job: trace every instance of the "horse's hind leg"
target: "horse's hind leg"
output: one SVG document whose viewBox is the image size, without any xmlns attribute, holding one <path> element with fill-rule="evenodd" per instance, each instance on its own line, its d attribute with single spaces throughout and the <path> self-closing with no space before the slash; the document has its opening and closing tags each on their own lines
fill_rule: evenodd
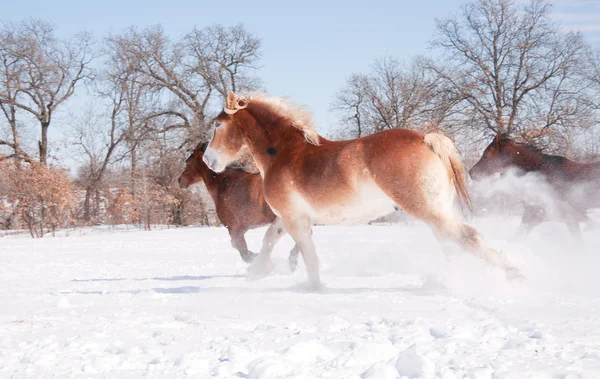
<svg viewBox="0 0 600 379">
<path fill-rule="evenodd" d="M 546 220 L 547 216 L 543 208 L 524 204 L 522 220 L 517 231 L 517 237 L 524 237 L 528 235 L 534 227 L 540 224 Z"/>
<path fill-rule="evenodd" d="M 438 216 L 430 218 L 428 216 L 425 220 L 430 226 L 441 241 L 446 240 L 451 240 L 455 242 L 463 248 L 477 256 L 487 263 L 505 270 L 508 277 L 515 277 L 520 276 L 518 271 L 508 260 L 503 253 L 487 247 L 481 235 L 472 227 L 461 222 L 452 215 L 444 216 Z"/>
<path fill-rule="evenodd" d="M 440 242 L 453 241 L 466 250 L 472 253 L 488 263 L 504 270 L 509 277 L 516 277 L 520 275 L 517 270 L 506 258 L 503 254 L 487 247 L 481 235 L 473 228 L 463 223 L 454 216 L 452 210 L 452 196 L 448 196 L 448 192 L 444 191 L 442 186 L 439 191 L 427 192 L 423 190 L 412 191 L 410 199 L 403 192 L 393 189 L 388 192 L 397 205 L 409 214 L 427 223 L 432 229 Z"/>
<path fill-rule="evenodd" d="M 394 177 L 394 173 L 386 172 L 374 176 L 374 180 L 391 200 L 408 214 L 427 223 L 434 231 L 439 241 L 452 240 L 462 247 L 490 264 L 505 270 L 507 276 L 518 276 L 518 271 L 502 254 L 487 247 L 479 233 L 473 228 L 459 221 L 453 214 L 453 205 L 455 189 L 449 176 L 449 172 L 438 159 L 429 162 L 423 161 L 424 166 L 421 170 L 414 173 L 414 178 L 411 182 L 405 181 L 406 186 L 398 187 L 398 182 L 390 179 Z M 399 178 L 406 174 L 401 172 L 397 174 Z M 369 168 L 377 171 L 377 165 Z"/>
<path fill-rule="evenodd" d="M 580 219 L 585 219 L 588 215 L 583 214 L 579 211 L 570 207 L 571 208 L 566 211 L 565 222 L 569 231 L 575 247 L 580 248 L 584 246 L 580 225 Z"/>
<path fill-rule="evenodd" d="M 244 235 L 247 230 L 236 228 L 230 228 L 229 232 L 231 239 L 232 246 L 239 251 L 241 257 L 244 262 L 248 263 L 252 262 L 256 255 L 248 250 L 246 241 Z"/>
<path fill-rule="evenodd" d="M 296 244 L 290 252 L 290 254 L 288 260 L 290 271 L 294 272 L 297 268 L 298 264 L 298 259 L 300 251 L 299 246 Z"/>
</svg>

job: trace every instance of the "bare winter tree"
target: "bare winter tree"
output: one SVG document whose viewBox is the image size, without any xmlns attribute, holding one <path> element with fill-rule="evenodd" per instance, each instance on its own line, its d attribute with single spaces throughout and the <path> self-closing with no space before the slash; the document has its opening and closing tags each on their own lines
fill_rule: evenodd
<svg viewBox="0 0 600 379">
<path fill-rule="evenodd" d="M 250 34 L 240 25 L 232 27 L 224 27 L 220 25 L 216 25 L 201 29 L 194 28 L 184 39 L 184 45 L 188 53 L 192 57 L 188 69 L 204 79 L 214 90 L 225 98 L 230 91 L 243 92 L 255 90 L 261 85 L 257 77 L 251 75 L 252 71 L 257 68 L 257 64 L 260 57 L 260 39 Z"/>
<path fill-rule="evenodd" d="M 372 132 L 373 127 L 369 118 L 368 93 L 369 85 L 369 77 L 359 74 L 353 74 L 347 81 L 346 86 L 336 93 L 332 108 L 340 114 L 340 121 L 342 125 L 341 136 L 338 137 L 357 138 Z"/>
<path fill-rule="evenodd" d="M 39 161 L 46 165 L 48 153 L 48 131 L 54 114 L 74 93 L 78 85 L 85 79 L 91 77 L 90 63 L 92 59 L 91 37 L 83 32 L 68 39 L 60 39 L 55 36 L 55 26 L 40 20 L 28 20 L 17 24 L 8 23 L 3 25 L 0 31 L 4 72 L 0 89 L 0 102 L 4 114 L 12 128 L 16 130 L 15 117 L 15 110 L 23 111 L 38 122 L 40 127 Z M 17 156 L 27 157 L 18 142 L 18 134 L 13 132 L 12 148 Z"/>
<path fill-rule="evenodd" d="M 520 138 L 532 141 L 543 139 L 551 133 L 570 127 L 589 126 L 588 86 L 580 73 L 584 60 L 586 45 L 581 34 L 560 31 L 550 18 L 550 4 L 543 0 L 531 0 L 527 4 L 512 0 L 477 0 L 464 6 L 458 16 L 437 20 L 437 32 L 432 42 L 432 46 L 441 50 L 443 57 L 430 66 L 444 81 L 446 93 L 459 104 L 461 116 L 465 126 L 488 133 L 509 132 Z"/>
<path fill-rule="evenodd" d="M 227 28 L 220 26 L 214 26 L 203 29 L 194 29 L 179 42 L 172 42 L 159 25 L 141 30 L 132 27 L 120 35 L 108 39 L 120 47 L 135 64 L 135 70 L 151 84 L 162 103 L 146 116 L 148 120 L 160 119 L 146 124 L 157 133 L 163 133 L 175 129 L 188 129 L 187 140 L 196 140 L 207 133 L 207 119 L 210 115 L 209 107 L 212 99 L 220 101 L 231 90 L 245 91 L 258 88 L 259 82 L 251 74 L 260 56 L 260 41 L 249 33 L 241 26 Z"/>
<path fill-rule="evenodd" d="M 0 156 L 0 160 L 13 158 L 19 168 L 22 160 L 30 162 L 33 160 L 23 149 L 21 141 L 21 133 L 20 126 L 17 119 L 17 108 L 15 104 L 19 93 L 19 88 L 14 78 L 19 77 L 22 69 L 19 57 L 14 56 L 9 48 L 12 44 L 12 37 L 3 30 L 0 34 L 0 109 L 9 128 L 7 132 L 0 139 L 0 146 L 4 146 L 8 148 L 11 153 Z"/>
<path fill-rule="evenodd" d="M 425 60 L 421 58 L 414 59 L 410 65 L 406 65 L 397 60 L 390 57 L 377 60 L 372 68 L 372 72 L 367 75 L 354 75 L 349 78 L 345 87 L 337 93 L 333 105 L 333 109 L 339 112 L 342 124 L 345 130 L 351 129 L 347 136 L 357 137 L 392 128 L 426 128 L 440 123 L 446 118 L 448 107 L 444 107 L 445 99 L 439 95 L 440 80 L 437 76 L 431 75 L 424 64 Z"/>
<path fill-rule="evenodd" d="M 121 155 L 117 157 L 119 161 L 129 157 L 131 180 L 131 196 L 135 199 L 136 190 L 135 179 L 138 172 L 139 149 L 147 138 L 151 138 L 155 133 L 168 131 L 160 131 L 155 128 L 155 105 L 160 94 L 152 79 L 139 70 L 140 61 L 137 55 L 132 54 L 128 39 L 118 38 L 106 38 L 105 43 L 108 58 L 106 62 L 102 80 L 103 88 L 101 95 L 105 98 L 110 100 L 110 108 L 111 132 L 118 136 L 117 143 L 124 142 L 127 147 Z M 183 126 L 187 127 L 189 124 L 185 116 L 174 108 L 159 112 L 164 116 L 169 117 L 180 115 L 185 119 Z"/>
<path fill-rule="evenodd" d="M 182 223 L 187 200 L 173 184 L 173 174 L 178 173 L 178 167 L 174 162 L 183 162 L 185 148 L 193 146 L 201 139 L 206 138 L 213 113 L 211 105 L 221 105 L 222 98 L 230 91 L 248 91 L 257 89 L 260 84 L 257 78 L 252 75 L 260 56 L 260 41 L 241 26 L 230 27 L 214 26 L 202 29 L 194 29 L 178 41 L 172 41 L 159 25 L 141 30 L 130 28 L 120 34 L 109 37 L 106 42 L 111 58 L 112 76 L 121 80 L 128 89 L 125 114 L 129 116 L 130 126 L 125 141 L 129 148 L 126 152 L 131 159 L 132 194 L 135 199 L 139 191 L 140 200 L 161 197 L 168 204 L 173 214 L 172 221 L 178 224 Z M 139 214 L 146 225 L 158 208 L 150 205 L 140 205 Z M 152 170 L 156 167 L 169 167 L 169 175 L 160 175 Z M 140 156 L 141 149 L 154 155 Z"/>
<path fill-rule="evenodd" d="M 81 218 L 87 224 L 98 216 L 100 199 L 100 185 L 103 175 L 106 170 L 108 163 L 107 157 L 111 155 L 111 151 L 115 148 L 115 139 L 105 134 L 104 117 L 90 104 L 87 108 L 84 114 L 78 117 L 74 117 L 73 124 L 68 137 L 70 143 L 76 147 L 74 156 L 80 165 L 77 173 L 76 184 L 84 190 L 85 194 Z"/>
</svg>

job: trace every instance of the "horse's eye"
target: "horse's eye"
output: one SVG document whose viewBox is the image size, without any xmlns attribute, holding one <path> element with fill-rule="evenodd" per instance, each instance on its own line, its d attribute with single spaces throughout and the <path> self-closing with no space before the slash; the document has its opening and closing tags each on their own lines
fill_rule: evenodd
<svg viewBox="0 0 600 379">
<path fill-rule="evenodd" d="M 221 122 L 217 121 L 215 121 L 214 126 L 215 128 L 219 128 L 217 127 L 221 126 Z"/>
</svg>

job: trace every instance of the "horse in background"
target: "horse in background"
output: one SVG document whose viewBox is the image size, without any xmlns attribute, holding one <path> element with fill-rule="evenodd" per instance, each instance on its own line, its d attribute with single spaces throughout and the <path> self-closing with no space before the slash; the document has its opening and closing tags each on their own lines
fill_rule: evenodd
<svg viewBox="0 0 600 379">
<path fill-rule="evenodd" d="M 249 250 L 244 235 L 248 230 L 270 224 L 263 240 L 262 250 L 266 250 L 270 252 L 279 239 L 286 233 L 281 219 L 276 216 L 264 199 L 262 181 L 260 175 L 256 173 L 249 173 L 240 169 L 229 168 L 221 173 L 212 172 L 203 161 L 203 155 L 209 142 L 199 143 L 187 159 L 185 169 L 178 180 L 180 188 L 186 188 L 202 180 L 205 184 L 210 195 L 214 201 L 217 215 L 222 224 L 228 229 L 233 247 L 238 250 L 243 261 L 249 264 L 257 255 Z M 298 248 L 296 245 L 290 252 L 289 260 L 290 270 L 295 271 L 298 261 Z"/>
<path fill-rule="evenodd" d="M 454 214 L 454 201 L 457 196 L 465 206 L 469 206 L 469 198 L 466 182 L 466 172 L 455 147 L 449 138 L 435 133 L 426 134 L 406 129 L 392 129 L 357 139 L 344 141 L 330 141 L 318 135 L 313 127 L 312 115 L 280 98 L 269 98 L 259 94 L 242 97 L 230 92 L 224 110 L 215 118 L 214 133 L 203 159 L 212 170 L 221 173 L 243 147 L 248 148 L 263 177 L 265 198 L 275 213 L 282 218 L 285 226 L 300 248 L 307 270 L 309 282 L 317 288 L 320 284 L 319 261 L 311 235 L 311 224 L 347 224 L 364 223 L 390 213 L 397 207 L 428 224 L 440 241 L 452 240 L 490 264 L 505 270 L 508 276 L 519 276 L 518 271 L 503 254 L 488 248 L 479 233 L 473 228 L 461 222 Z M 271 256 L 261 254 L 254 263 L 268 265 Z"/>
<path fill-rule="evenodd" d="M 520 231 L 524 234 L 528 234 L 532 228 L 544 222 L 554 220 L 560 221 L 566 224 L 571 234 L 576 241 L 581 241 L 580 221 L 589 221 L 587 214 L 588 209 L 600 206 L 600 162 L 590 163 L 578 163 L 561 156 L 545 154 L 539 148 L 515 142 L 506 134 L 498 133 L 486 149 L 480 160 L 473 166 L 469 172 L 473 180 L 478 180 L 498 174 L 504 174 L 513 169 L 519 178 L 531 172 L 541 177 L 540 188 L 536 188 L 536 194 L 541 200 L 546 196 L 549 200 L 549 204 L 534 204 L 531 200 L 523 199 L 524 212 L 522 217 Z"/>
</svg>

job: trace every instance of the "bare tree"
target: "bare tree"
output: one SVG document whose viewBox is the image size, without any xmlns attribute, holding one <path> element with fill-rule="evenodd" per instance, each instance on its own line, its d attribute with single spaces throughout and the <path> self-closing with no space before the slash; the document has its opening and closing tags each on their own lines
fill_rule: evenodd
<svg viewBox="0 0 600 379">
<path fill-rule="evenodd" d="M 429 65 L 444 81 L 446 93 L 459 104 L 465 126 L 493 133 L 500 132 L 510 132 L 524 139 L 535 140 L 561 128 L 577 126 L 590 126 L 586 116 L 589 112 L 586 81 L 582 80 L 580 69 L 586 49 L 582 34 L 569 32 L 563 34 L 550 19 L 550 4 L 543 0 L 532 0 L 526 4 L 511 0 L 477 0 L 464 6 L 458 16 L 437 20 L 437 32 L 432 42 L 432 46 L 440 49 L 443 55 L 439 63 Z"/>
<path fill-rule="evenodd" d="M 231 90 L 250 90 L 258 88 L 258 80 L 250 74 L 260 56 L 260 41 L 249 33 L 241 26 L 227 28 L 220 26 L 214 26 L 203 29 L 194 29 L 179 42 L 171 42 L 160 25 L 140 30 L 131 27 L 123 33 L 109 38 L 112 44 L 117 45 L 129 58 L 138 74 L 150 83 L 162 102 L 147 116 L 147 120 L 160 119 L 146 124 L 156 133 L 163 133 L 175 129 L 188 129 L 190 136 L 189 141 L 205 135 L 211 100 L 216 97 L 219 101 Z"/>
<path fill-rule="evenodd" d="M 91 105 L 80 118 L 75 120 L 75 124 L 71 130 L 70 137 L 71 144 L 78 149 L 78 156 L 82 157 L 82 165 L 79 170 L 77 183 L 83 188 L 85 194 L 82 219 L 87 224 L 99 216 L 99 203 L 102 198 L 101 190 L 104 178 L 118 148 L 125 138 L 127 129 L 123 127 L 120 117 L 124 107 L 123 92 L 117 91 L 116 96 L 109 98 L 112 102 L 108 108 L 108 117 L 99 112 Z"/>
<path fill-rule="evenodd" d="M 250 75 L 251 71 L 257 68 L 257 63 L 260 57 L 260 40 L 246 31 L 241 25 L 230 27 L 224 27 L 220 25 L 216 25 L 201 29 L 194 28 L 184 39 L 184 45 L 191 58 L 188 69 L 204 79 L 211 87 L 225 98 L 230 91 L 241 92 L 254 90 L 260 87 L 260 81 L 255 77 Z"/>
<path fill-rule="evenodd" d="M 345 87 L 337 93 L 332 108 L 340 113 L 340 119 L 344 128 L 354 130 L 348 135 L 356 137 L 392 128 L 427 128 L 440 123 L 446 118 L 449 107 L 445 106 L 445 99 L 439 96 L 439 89 L 440 81 L 437 76 L 431 75 L 424 64 L 424 58 L 416 58 L 408 65 L 403 64 L 399 61 L 389 56 L 375 61 L 370 75 L 356 74 L 350 77 Z"/>
<path fill-rule="evenodd" d="M 10 130 L 8 138 L 0 139 L 0 146 L 7 146 L 13 153 L 0 157 L 0 160 L 14 158 L 17 166 L 19 169 L 22 160 L 32 161 L 31 157 L 23 150 L 21 142 L 21 133 L 17 119 L 17 108 L 15 104 L 20 91 L 18 83 L 15 79 L 21 76 L 23 70 L 22 57 L 14 55 L 11 47 L 16 43 L 12 34 L 3 29 L 0 33 L 0 108 Z"/>
<path fill-rule="evenodd" d="M 39 161 L 45 165 L 47 161 L 48 149 L 48 132 L 53 116 L 57 109 L 73 95 L 77 86 L 85 79 L 91 77 L 90 63 L 93 57 L 91 51 L 91 36 L 83 32 L 67 40 L 60 39 L 55 36 L 55 26 L 40 20 L 29 20 L 18 24 L 4 24 L 0 32 L 2 36 L 4 54 L 9 61 L 8 64 L 15 66 L 9 72 L 10 76 L 3 77 L 5 83 L 0 90 L 0 101 L 3 105 L 3 113 L 7 106 L 9 119 L 13 119 L 13 109 L 22 110 L 36 119 L 40 126 Z"/>
<path fill-rule="evenodd" d="M 353 74 L 347 81 L 346 86 L 336 93 L 332 108 L 336 111 L 340 113 L 340 120 L 343 126 L 343 129 L 347 131 L 345 137 L 352 138 L 358 138 L 368 133 L 367 127 L 371 126 L 368 119 L 368 111 L 367 94 L 369 86 L 369 77 L 359 74 Z"/>
</svg>

